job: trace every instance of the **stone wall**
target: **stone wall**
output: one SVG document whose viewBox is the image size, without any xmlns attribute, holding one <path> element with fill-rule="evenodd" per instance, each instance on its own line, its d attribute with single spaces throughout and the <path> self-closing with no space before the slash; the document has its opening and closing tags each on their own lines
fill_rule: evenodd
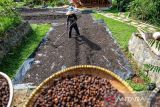
<svg viewBox="0 0 160 107">
<path fill-rule="evenodd" d="M 160 66 L 160 57 L 159 57 L 152 52 L 150 48 L 144 40 L 137 36 L 134 35 L 136 34 L 133 34 L 129 42 L 129 49 L 130 53 L 134 56 L 133 57 L 137 62 L 140 67 L 141 67 L 145 64 L 150 64 L 156 66 Z"/>
<path fill-rule="evenodd" d="M 8 54 L 9 51 L 13 48 L 15 48 L 21 44 L 21 43 L 25 38 L 25 36 L 26 38 L 28 34 L 32 31 L 31 28 L 30 24 L 26 22 L 21 23 L 19 26 L 18 26 L 14 28 L 12 28 L 7 31 L 6 32 L 3 36 L 4 37 L 0 38 L 0 62 L 1 64 L 3 57 L 4 59 L 4 56 Z"/>
<path fill-rule="evenodd" d="M 143 65 L 146 64 L 150 64 L 154 66 L 159 66 L 160 68 L 160 57 L 159 57 L 151 51 L 151 50 L 147 43 L 141 38 L 137 36 L 134 35 L 136 34 L 133 34 L 129 42 L 129 50 L 136 62 L 138 63 L 139 67 L 143 68 Z M 159 84 L 160 82 L 160 73 L 149 71 L 148 74 L 151 79 L 151 81 L 157 84 Z"/>
</svg>

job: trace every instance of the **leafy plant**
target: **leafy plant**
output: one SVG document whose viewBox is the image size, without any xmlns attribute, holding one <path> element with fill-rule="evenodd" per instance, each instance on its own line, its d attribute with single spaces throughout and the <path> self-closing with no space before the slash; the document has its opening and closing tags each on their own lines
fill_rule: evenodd
<svg viewBox="0 0 160 107">
<path fill-rule="evenodd" d="M 134 91 L 140 91 L 147 90 L 147 86 L 144 84 L 139 83 L 135 83 L 131 80 L 126 80 L 128 84 L 132 87 Z"/>
<path fill-rule="evenodd" d="M 148 45 L 155 48 L 156 50 L 157 48 L 159 52 L 160 50 L 160 41 L 152 39 L 151 39 L 147 41 Z"/>
<path fill-rule="evenodd" d="M 160 67 L 149 64 L 144 64 L 144 70 L 149 71 L 156 72 L 160 73 Z"/>
<path fill-rule="evenodd" d="M 33 52 L 37 47 L 47 32 L 49 30 L 50 26 L 49 24 L 33 24 L 31 25 L 33 32 L 29 33 L 26 40 L 23 41 L 21 45 L 17 48 L 12 49 L 10 52 L 14 54 L 9 54 L 6 56 L 4 58 L 1 65 L 0 66 L 0 71 L 3 71 L 4 72 L 12 78 L 14 77 L 17 72 L 19 68 L 24 62 Z"/>
<path fill-rule="evenodd" d="M 137 75 L 139 76 L 139 79 L 140 77 L 143 81 L 144 79 L 144 83 L 135 83 L 133 80 L 129 79 L 131 80 L 126 80 L 129 85 L 134 89 L 132 90 L 138 91 L 142 91 L 147 90 L 148 85 L 151 83 L 151 80 L 148 75 L 147 75 L 143 69 L 139 70 L 139 71 Z"/>
<path fill-rule="evenodd" d="M 160 23 L 160 7 L 159 9 L 160 5 L 160 0 L 133 0 L 130 5 L 129 7 L 130 7 L 129 11 L 130 11 L 132 17 L 142 20 L 155 24 L 159 25 Z"/>
<path fill-rule="evenodd" d="M 40 5 L 45 4 L 55 6 L 61 6 L 67 4 L 69 4 L 69 1 L 67 0 L 29 0 L 29 2 L 28 3 L 36 5 Z M 26 1 L 27 1 L 28 0 L 26 0 Z"/>
<path fill-rule="evenodd" d="M 10 27 L 14 27 L 15 26 L 21 22 L 21 18 L 19 17 L 20 15 L 16 12 L 14 8 L 15 6 L 14 2 L 13 2 L 10 0 L 1 0 L 0 3 L 0 36 L 2 36 L 6 30 L 10 28 Z"/>
<path fill-rule="evenodd" d="M 150 84 L 151 83 L 151 79 L 150 78 L 145 72 L 142 68 L 141 70 L 140 70 L 138 75 L 143 79 L 146 84 Z"/>
<path fill-rule="evenodd" d="M 65 5 L 65 0 L 54 0 L 50 2 L 53 4 L 51 5 L 56 6 L 61 6 Z"/>
<path fill-rule="evenodd" d="M 132 0 L 113 0 L 113 7 L 118 7 L 116 8 L 120 11 L 124 11 L 123 12 L 129 9 L 128 8 L 128 7 L 131 1 L 134 1 Z"/>
</svg>

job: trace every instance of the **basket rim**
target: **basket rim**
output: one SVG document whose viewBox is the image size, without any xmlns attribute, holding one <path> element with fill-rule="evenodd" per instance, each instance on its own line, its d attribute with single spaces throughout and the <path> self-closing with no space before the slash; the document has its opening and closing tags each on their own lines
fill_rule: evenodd
<svg viewBox="0 0 160 107">
<path fill-rule="evenodd" d="M 50 81 L 51 78 L 56 77 L 56 76 L 64 73 L 68 71 L 69 72 L 75 69 L 80 68 L 89 68 L 96 69 L 109 74 L 110 75 L 114 78 L 116 79 L 124 85 L 130 92 L 134 93 L 133 89 L 131 88 L 127 82 L 120 78 L 121 77 L 111 71 L 101 67 L 92 65 L 77 65 L 79 66 L 74 66 L 61 70 L 60 70 L 57 72 L 53 74 L 42 82 L 38 87 L 37 85 L 37 88 L 33 90 L 33 91 L 30 96 L 27 102 L 26 101 L 24 107 L 28 107 L 29 104 L 34 96 L 37 94 L 38 90 L 40 90 L 42 86 L 43 86 L 49 81 Z"/>
<path fill-rule="evenodd" d="M 9 95 L 9 100 L 7 106 L 7 107 L 11 107 L 11 106 L 13 99 L 13 85 L 11 79 L 10 80 L 9 76 L 2 72 L 0 72 L 1 77 L 2 76 L 7 80 L 9 87 L 10 94 Z"/>
</svg>

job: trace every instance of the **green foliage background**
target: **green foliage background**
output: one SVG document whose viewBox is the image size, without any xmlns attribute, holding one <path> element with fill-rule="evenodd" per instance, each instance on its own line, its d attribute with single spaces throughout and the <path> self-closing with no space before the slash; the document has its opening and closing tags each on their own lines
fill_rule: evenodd
<svg viewBox="0 0 160 107">
<path fill-rule="evenodd" d="M 0 0 L 0 37 L 3 36 L 5 31 L 10 28 L 15 26 L 21 22 L 21 19 L 18 14 L 15 10 L 14 7 L 15 9 L 15 3 L 11 0 Z"/>
<path fill-rule="evenodd" d="M 28 35 L 27 37 L 21 44 L 18 48 L 14 49 L 13 49 L 9 52 L 14 54 L 9 54 L 6 56 L 4 58 L 1 65 L 0 66 L 0 71 L 4 72 L 5 73 L 12 78 L 14 77 L 17 72 L 19 68 L 24 62 L 33 52 L 37 47 L 42 39 L 48 31 L 51 26 L 49 25 L 51 24 L 32 24 L 31 26 L 33 31 L 29 34 Z"/>
<path fill-rule="evenodd" d="M 113 8 L 117 8 L 119 11 L 123 11 L 123 12 L 128 10 L 128 7 L 130 3 L 131 2 L 134 0 L 112 0 L 112 4 Z"/>
<path fill-rule="evenodd" d="M 130 7 L 129 11 L 130 11 L 132 17 L 137 18 L 142 20 L 147 21 L 153 24 L 160 25 L 160 0 L 133 0 L 135 1 L 131 2 L 130 6 L 128 7 Z"/>
<path fill-rule="evenodd" d="M 39 5 L 44 5 L 57 6 L 62 6 L 66 4 L 69 4 L 68 0 L 23 0 L 24 3 L 25 1 L 28 6 L 28 4 Z"/>
<path fill-rule="evenodd" d="M 113 2 L 113 8 L 117 8 L 120 11 L 128 11 L 130 12 L 130 16 L 136 19 L 138 19 L 151 23 L 151 24 L 160 25 L 160 0 L 115 0 L 111 1 Z"/>
</svg>

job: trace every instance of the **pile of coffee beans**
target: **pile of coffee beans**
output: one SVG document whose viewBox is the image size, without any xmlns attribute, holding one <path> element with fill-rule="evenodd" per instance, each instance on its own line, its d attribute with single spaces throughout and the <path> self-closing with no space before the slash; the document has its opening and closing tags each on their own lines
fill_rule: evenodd
<svg viewBox="0 0 160 107">
<path fill-rule="evenodd" d="M 9 85 L 7 81 L 4 77 L 0 75 L 0 107 L 6 107 L 8 103 L 9 99 Z"/>
<path fill-rule="evenodd" d="M 130 104 L 124 101 L 117 101 L 116 99 L 117 97 L 122 98 L 124 98 L 123 94 L 121 94 L 118 90 L 113 87 L 112 86 L 110 82 L 106 79 L 95 76 L 83 74 L 84 75 L 67 75 L 66 77 L 62 77 L 57 79 L 53 81 L 53 84 L 49 87 L 45 88 L 40 94 L 36 100 L 34 104 L 34 107 L 102 107 L 107 106 L 112 104 L 113 106 L 114 107 L 131 107 Z"/>
</svg>

